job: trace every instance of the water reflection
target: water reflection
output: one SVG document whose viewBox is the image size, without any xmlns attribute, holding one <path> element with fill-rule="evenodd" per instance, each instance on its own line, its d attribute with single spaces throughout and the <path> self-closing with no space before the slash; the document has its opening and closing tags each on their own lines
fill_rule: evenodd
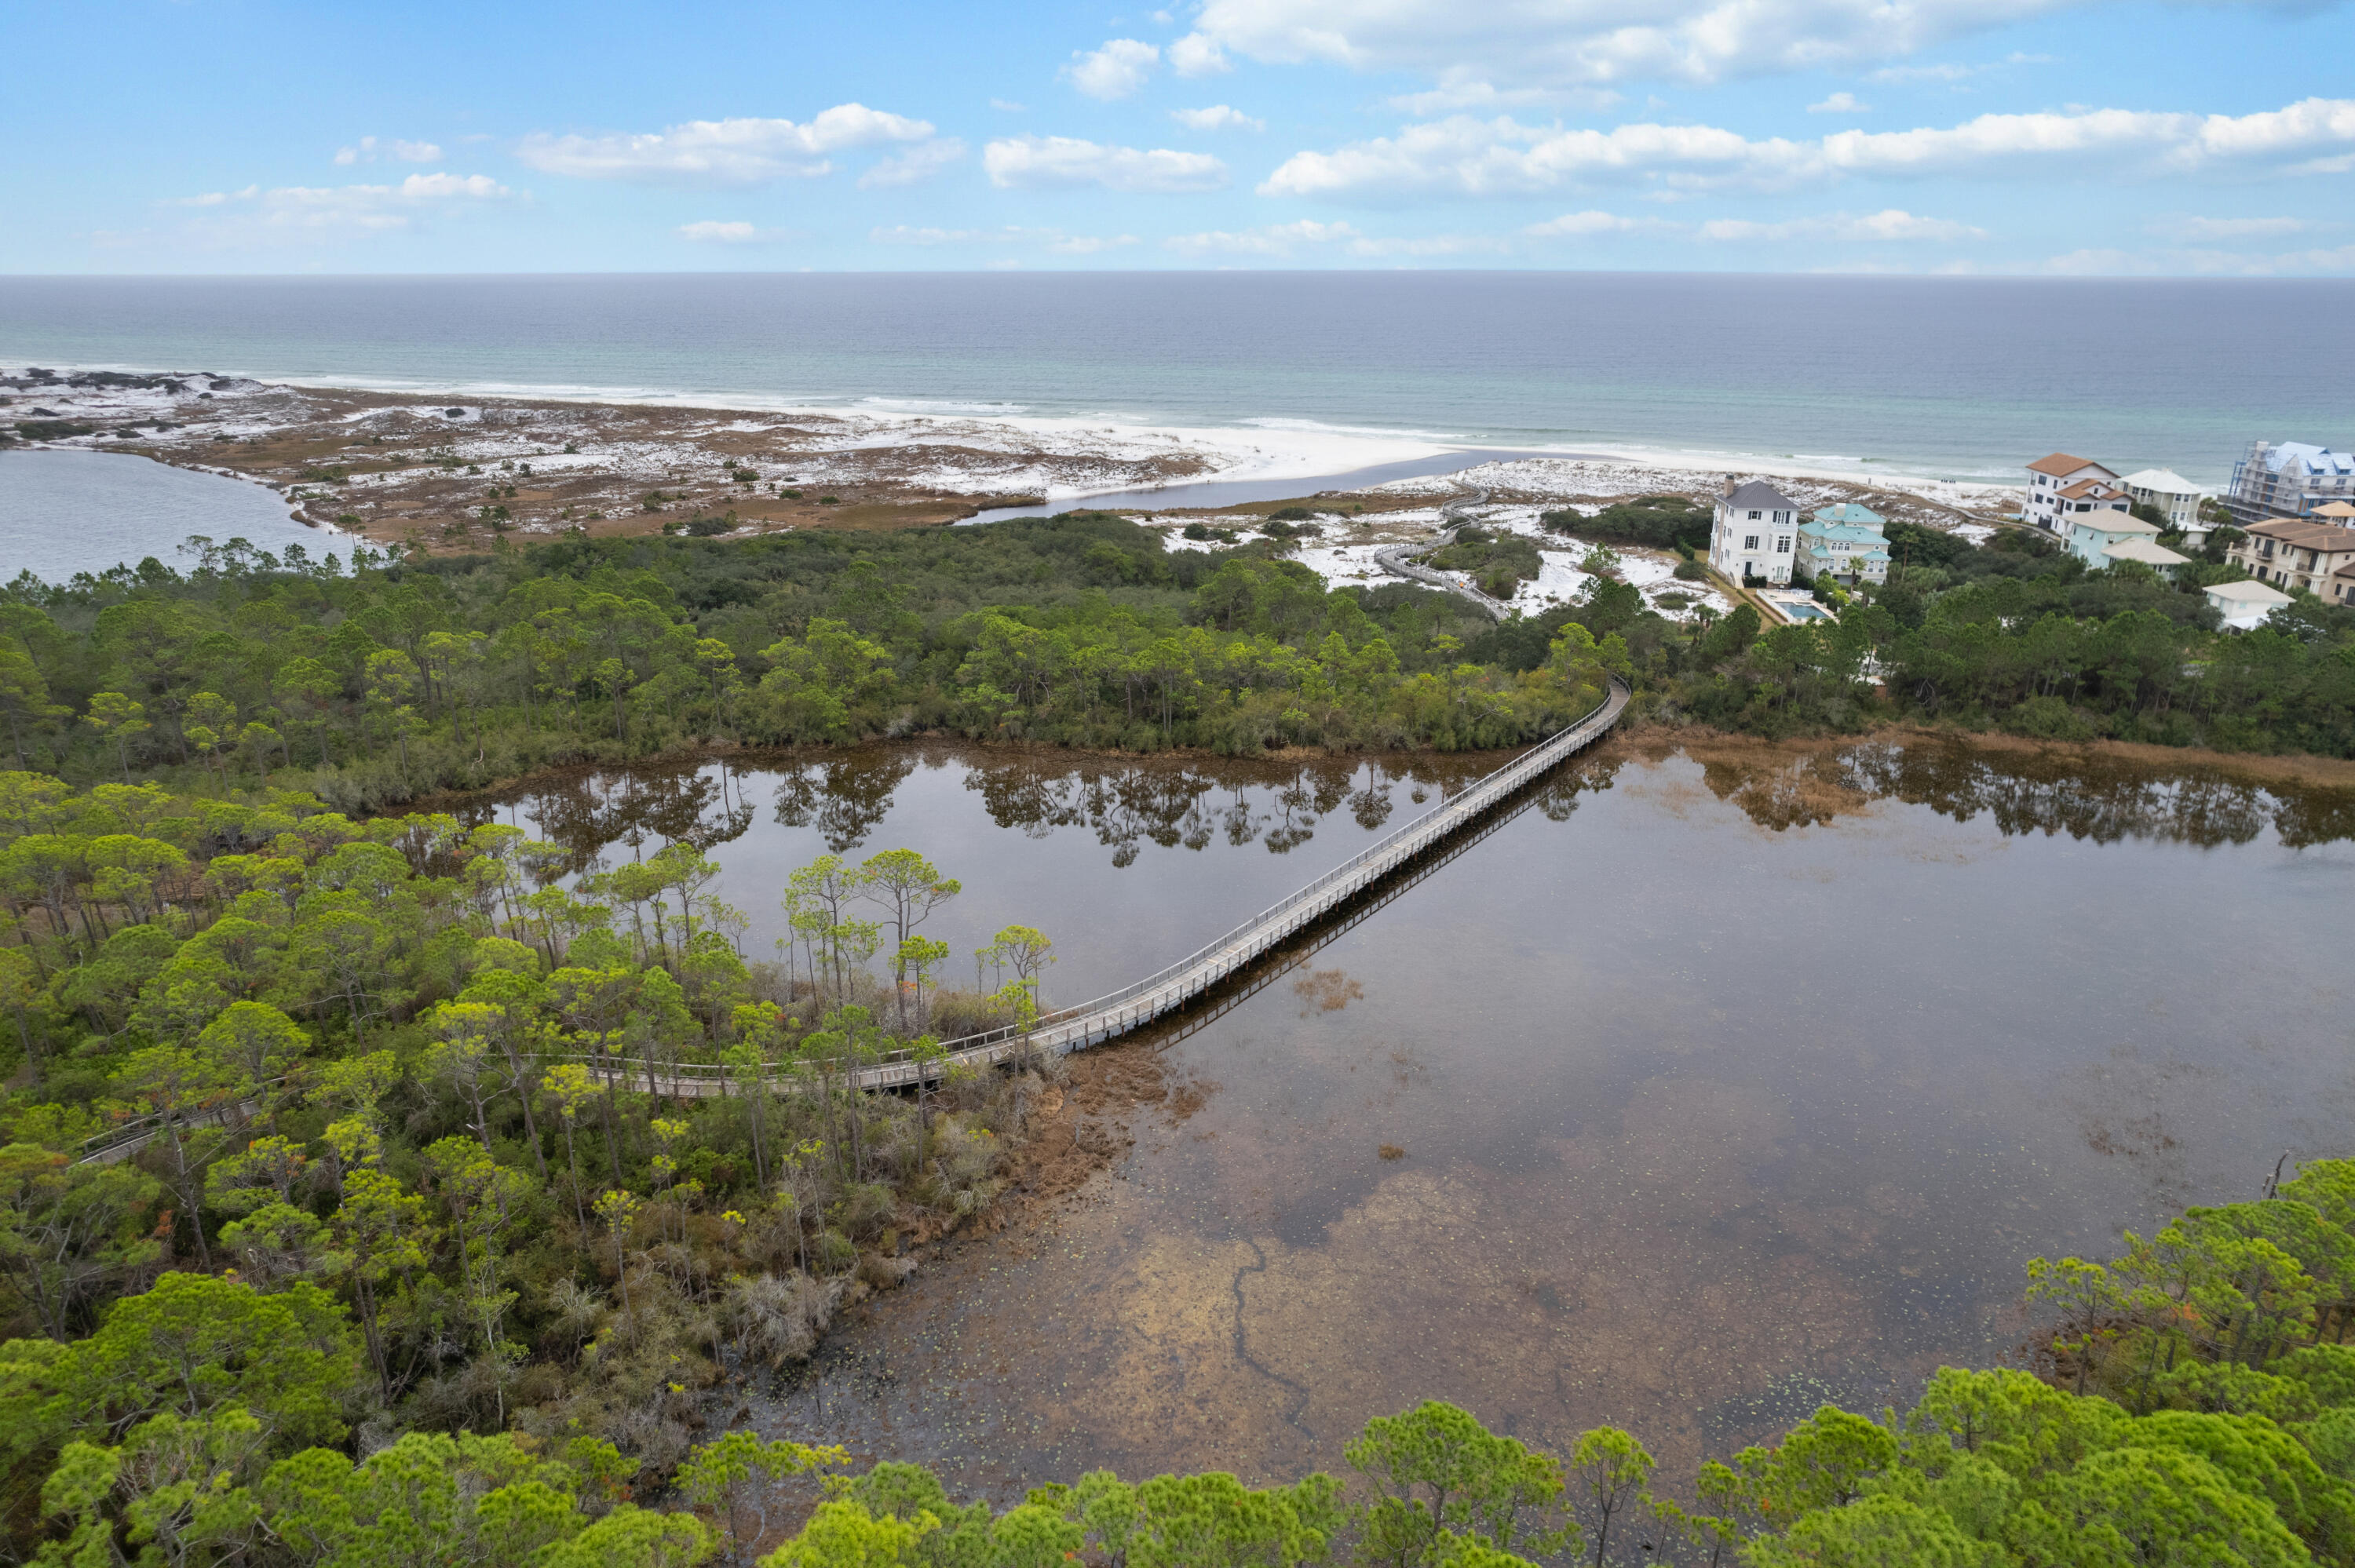
<svg viewBox="0 0 2355 1568">
<path fill-rule="evenodd" d="M 1775 830 L 1830 823 L 1886 799 L 1927 807 L 1959 822 L 1987 814 L 2005 835 L 2044 833 L 2105 844 L 2130 839 L 2205 847 L 2253 842 L 2270 827 L 2284 844 L 2302 848 L 2355 836 L 2355 789 L 2263 784 L 2212 768 L 2132 762 L 2061 750 L 1991 752 L 1961 740 L 1926 739 L 1905 742 L 1794 746 L 1727 740 L 1679 747 L 1702 765 L 1704 783 L 1716 797 L 1740 808 L 1754 823 Z M 1646 747 L 1646 755 L 1666 756 L 1666 748 Z"/>
<path fill-rule="evenodd" d="M 1002 1497 L 1045 1475 L 1220 1467 L 1267 1479 L 1339 1464 L 1338 1444 L 1366 1418 L 1427 1396 L 1457 1399 L 1499 1427 L 1555 1445 L 1602 1421 L 1637 1428 L 1674 1471 L 1771 1432 L 1820 1400 L 1896 1401 L 1940 1360 L 1992 1358 L 2015 1340 L 2021 1262 L 2033 1254 L 2093 1249 L 2189 1202 L 2244 1195 L 2283 1150 L 2339 1152 L 2355 1104 L 2338 951 L 2355 857 L 2325 846 L 2355 832 L 2355 795 L 2191 768 L 1921 742 L 1629 747 L 1585 759 L 1148 1041 L 1174 1087 L 1123 1126 L 1137 1146 L 1075 1209 L 928 1266 L 799 1383 L 753 1402 L 763 1429 L 932 1463 Z M 962 948 L 1018 917 L 1056 937 L 1058 1001 L 1104 991 L 1199 945 L 1490 767 L 1495 758 L 1127 759 L 921 746 L 734 759 L 726 767 L 583 776 L 499 804 L 585 859 L 692 834 L 722 862 L 724 895 L 757 912 L 789 869 L 816 853 L 921 846 L 970 889 L 938 927 Z M 2220 964 L 2211 934 L 2263 927 L 2270 939 Z"/>
<path fill-rule="evenodd" d="M 915 770 L 916 759 L 904 752 L 866 750 L 831 756 L 817 763 L 788 768 L 781 772 L 774 790 L 774 821 L 783 827 L 817 827 L 829 853 L 844 855 L 864 845 L 892 809 L 895 790 Z"/>
<path fill-rule="evenodd" d="M 568 853 L 549 874 L 574 875 L 602 867 L 607 849 L 619 845 L 639 859 L 648 850 L 680 842 L 705 851 L 740 837 L 752 825 L 754 810 L 725 763 L 701 768 L 690 767 L 648 768 L 562 775 L 528 791 L 476 801 L 458 813 L 470 827 L 509 815 L 538 840 Z"/>
<path fill-rule="evenodd" d="M 1144 845 L 1201 852 L 1216 842 L 1284 855 L 1316 842 L 1320 823 L 1342 810 L 1364 834 L 1386 830 L 1402 803 L 1419 808 L 1462 787 L 1494 764 L 1494 758 L 1327 758 L 1277 765 L 1229 759 L 1169 761 L 934 747 L 857 747 L 816 756 L 582 772 L 471 807 L 471 822 L 507 812 L 570 854 L 569 872 L 592 868 L 613 845 L 636 854 L 678 841 L 708 852 L 753 828 L 752 791 L 768 790 L 775 826 L 814 830 L 828 853 L 846 855 L 870 845 L 918 767 L 954 767 L 994 824 L 1038 840 L 1067 829 L 1090 833 L 1117 869 L 1135 864 Z M 2355 788 L 2255 782 L 2215 768 L 2128 762 L 2056 750 L 1988 751 L 1960 740 L 1779 745 L 1725 740 L 1606 752 L 1585 771 L 1591 788 L 1607 788 L 1614 757 L 1689 755 L 1710 792 L 1769 830 L 1828 825 L 1886 800 L 1925 806 L 1960 823 L 1986 815 L 2004 835 L 2056 834 L 2100 844 L 2129 839 L 2205 847 L 2251 843 L 2269 830 L 2286 846 L 2307 847 L 2355 837 Z"/>
<path fill-rule="evenodd" d="M 2022 1262 L 2034 1254 L 2094 1250 L 2188 1202 L 2245 1195 L 2282 1150 L 2340 1152 L 2355 1091 L 2332 965 L 2355 859 L 2306 852 L 2344 801 L 2195 769 L 2056 768 L 2052 758 L 1927 745 L 1630 750 L 1592 759 L 1205 1009 L 1146 1040 L 1178 1089 L 1123 1121 L 1139 1147 L 1081 1202 L 932 1264 L 797 1380 L 753 1404 L 762 1428 L 940 1466 L 961 1486 L 1009 1497 L 1039 1476 L 1223 1467 L 1265 1480 L 1340 1464 L 1339 1446 L 1368 1416 L 1438 1396 L 1556 1449 L 1600 1422 L 1636 1428 L 1678 1477 L 1834 1399 L 1860 1409 L 1904 1400 L 1940 1361 L 1996 1359 L 2019 1339 Z M 1285 824 L 1348 829 L 1342 804 L 1378 782 L 1365 770 L 1323 804 L 1305 776 L 1218 780 L 1172 816 L 1219 824 L 1241 803 L 1260 839 Z M 1026 832 L 1120 821 L 1083 780 L 1036 778 Z M 2284 935 L 2261 959 L 2217 962 L 2209 934 L 2262 919 Z"/>
</svg>

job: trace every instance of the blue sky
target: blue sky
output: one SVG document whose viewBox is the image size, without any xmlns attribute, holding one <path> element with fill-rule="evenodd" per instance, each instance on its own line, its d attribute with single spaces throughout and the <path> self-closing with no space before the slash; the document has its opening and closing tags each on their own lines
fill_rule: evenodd
<svg viewBox="0 0 2355 1568">
<path fill-rule="evenodd" d="M 279 6 L 222 0 L 0 1 L 0 80 L 16 146 L 0 169 L 0 272 L 58 273 L 1422 267 L 2325 275 L 2355 274 L 2355 7 L 2341 4 L 2085 4 L 2041 0 L 1209 0 L 1155 11 L 1087 5 L 538 4 Z"/>
</svg>

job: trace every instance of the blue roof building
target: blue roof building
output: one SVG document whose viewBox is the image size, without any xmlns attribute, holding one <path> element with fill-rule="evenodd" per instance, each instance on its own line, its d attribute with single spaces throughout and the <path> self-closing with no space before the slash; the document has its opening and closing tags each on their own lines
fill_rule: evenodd
<svg viewBox="0 0 2355 1568">
<path fill-rule="evenodd" d="M 1795 569 L 1811 577 L 1828 576 L 1839 581 L 1878 583 L 1885 581 L 1891 559 L 1884 533 L 1886 520 L 1859 503 L 1844 503 L 1820 508 L 1798 526 Z"/>
<path fill-rule="evenodd" d="M 2242 527 L 2274 518 L 2307 518 L 2328 503 L 2355 502 L 2355 455 L 2304 442 L 2271 443 L 2256 440 L 2235 464 L 2225 504 Z"/>
</svg>

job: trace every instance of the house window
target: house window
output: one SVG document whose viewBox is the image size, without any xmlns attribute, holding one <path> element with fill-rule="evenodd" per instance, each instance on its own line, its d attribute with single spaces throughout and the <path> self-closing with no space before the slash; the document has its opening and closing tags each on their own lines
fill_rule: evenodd
<svg viewBox="0 0 2355 1568">
<path fill-rule="evenodd" d="M 1785 535 L 1778 537 L 1776 547 L 1777 553 L 1790 553 L 1792 542 L 1790 536 Z"/>
<path fill-rule="evenodd" d="M 1755 551 L 1759 546 L 1759 535 L 1749 535 L 1744 537 L 1743 549 L 1750 551 Z"/>
<path fill-rule="evenodd" d="M 1761 516 L 1761 512 L 1757 510 L 1752 510 L 1748 512 L 1748 520 L 1754 521 L 1758 520 Z"/>
</svg>

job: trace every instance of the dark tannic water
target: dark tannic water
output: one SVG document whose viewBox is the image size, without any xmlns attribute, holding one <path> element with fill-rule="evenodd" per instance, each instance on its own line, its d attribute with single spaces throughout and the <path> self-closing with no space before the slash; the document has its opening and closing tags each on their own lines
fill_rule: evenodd
<svg viewBox="0 0 2355 1568">
<path fill-rule="evenodd" d="M 2355 897 L 2355 792 L 2260 788 L 2218 775 L 1923 744 L 1603 755 L 1565 772 L 1488 834 L 1201 1012 L 1147 1037 L 1181 1094 L 1129 1121 L 1135 1146 L 1046 1228 L 965 1244 L 837 1335 L 815 1375 L 755 1395 L 749 1417 L 775 1430 L 942 1466 L 961 1486 L 1003 1493 L 1044 1475 L 1220 1467 L 1271 1478 L 1340 1463 L 1339 1446 L 1368 1416 L 1442 1396 L 1519 1436 L 1557 1445 L 1598 1422 L 1631 1426 L 1679 1474 L 1832 1398 L 1867 1405 L 1902 1397 L 1942 1360 L 1986 1361 L 2017 1342 L 2025 1259 L 2105 1246 L 2187 1202 L 2252 1196 L 2279 1157 L 2349 1152 L 2355 1071 L 2345 932 Z M 805 762 L 591 779 L 499 805 L 500 817 L 591 853 L 690 836 L 710 846 L 758 952 L 783 928 L 774 900 L 786 872 L 819 853 L 922 848 L 969 889 L 935 924 L 961 955 L 1009 919 L 1041 925 L 1059 945 L 1049 1001 L 1079 1001 L 1160 965 L 1312 876 L 1486 763 L 1138 765 L 949 749 L 871 749 Z"/>
</svg>

